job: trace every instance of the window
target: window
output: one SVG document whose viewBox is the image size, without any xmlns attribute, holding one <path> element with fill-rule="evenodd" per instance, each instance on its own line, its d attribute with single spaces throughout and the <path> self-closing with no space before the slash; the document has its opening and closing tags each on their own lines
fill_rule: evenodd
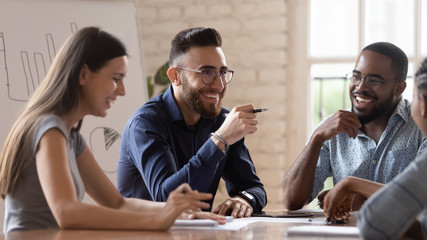
<svg viewBox="0 0 427 240">
<path fill-rule="evenodd" d="M 332 113 L 336 112 L 339 109 L 351 109 L 351 104 L 349 96 L 348 86 L 349 82 L 345 79 L 345 74 L 351 71 L 354 65 L 347 63 L 320 63 L 318 64 L 313 64 L 311 68 L 311 76 L 313 76 L 312 87 L 312 94 L 314 102 L 312 107 L 313 111 L 312 117 L 313 117 L 312 125 L 313 127 L 317 126 L 320 121 Z"/>
</svg>

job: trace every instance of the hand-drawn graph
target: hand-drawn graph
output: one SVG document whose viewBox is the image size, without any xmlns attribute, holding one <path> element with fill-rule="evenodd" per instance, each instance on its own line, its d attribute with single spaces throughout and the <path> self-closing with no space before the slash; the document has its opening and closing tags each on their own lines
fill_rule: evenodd
<svg viewBox="0 0 427 240">
<path fill-rule="evenodd" d="M 46 63 L 44 54 L 42 52 L 36 51 L 32 53 L 27 50 L 20 50 L 20 56 L 23 76 L 18 76 L 11 79 L 8 68 L 7 53 L 7 49 L 5 33 L 0 32 L 0 50 L 2 61 L 1 67 L 4 72 L 1 78 L 5 78 L 8 97 L 11 101 L 26 102 L 28 99 L 46 75 L 48 68 L 52 62 L 56 54 L 55 41 L 51 33 L 45 33 L 46 48 L 49 61 L 50 62 Z M 77 23 L 73 22 L 70 25 L 70 34 L 75 32 L 78 30 Z M 18 82 L 23 80 L 23 84 Z"/>
<path fill-rule="evenodd" d="M 0 80 L 6 79 L 6 85 L 7 89 L 9 89 L 8 74 L 6 60 L 6 54 L 5 45 L 4 36 L 3 32 L 0 32 L 0 71 L 1 75 L 0 76 Z M 10 100 L 10 95 L 8 92 L 8 94 Z"/>
<path fill-rule="evenodd" d="M 105 173 L 116 173 L 116 167 L 117 161 L 119 157 L 119 152 L 121 135 L 115 130 L 111 128 L 105 127 L 95 127 L 90 133 L 89 140 L 89 144 L 90 148 L 95 156 L 106 156 L 104 155 L 110 156 L 114 155 L 114 158 L 106 159 L 96 158 L 99 164 Z M 115 145 L 115 147 L 111 149 L 112 145 Z M 108 154 L 104 153 L 108 152 Z"/>
<path fill-rule="evenodd" d="M 29 96 L 33 93 L 36 88 L 46 75 L 47 71 L 47 66 L 44 58 L 43 53 L 39 52 L 30 53 L 24 50 L 20 51 L 20 55 L 23 77 L 15 77 L 12 82 L 9 72 L 5 35 L 2 31 L 0 34 L 0 43 L 1 47 L 0 51 L 2 55 L 2 65 L 1 65 L 3 74 L 2 75 L 2 82 L 6 82 L 7 95 L 9 99 L 13 101 L 24 102 L 28 100 Z M 52 35 L 48 33 L 46 37 L 49 53 L 53 48 L 53 55 L 55 55 L 55 49 L 53 40 Z M 22 78 L 24 82 L 23 86 L 17 82 Z"/>
<path fill-rule="evenodd" d="M 28 99 L 46 75 L 48 66 L 45 61 L 45 58 L 42 52 L 36 52 L 30 53 L 25 50 L 20 51 L 20 55 L 23 77 L 16 77 L 12 80 L 9 73 L 6 47 L 5 34 L 1 31 L 0 36 L 1 51 L 3 55 L 3 62 L 2 68 L 5 73 L 2 77 L 5 77 L 7 91 L 9 99 L 13 101 L 24 102 L 28 100 Z M 45 37 L 46 39 L 48 54 L 50 62 L 48 64 L 50 65 L 56 53 L 53 37 L 50 33 L 46 33 Z M 17 82 L 22 78 L 24 82 L 23 86 Z"/>
</svg>

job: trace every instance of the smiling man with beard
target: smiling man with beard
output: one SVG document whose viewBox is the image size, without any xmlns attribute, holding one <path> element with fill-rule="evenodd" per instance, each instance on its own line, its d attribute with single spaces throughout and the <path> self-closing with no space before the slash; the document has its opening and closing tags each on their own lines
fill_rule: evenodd
<svg viewBox="0 0 427 240">
<path fill-rule="evenodd" d="M 391 43 L 383 42 L 378 42 L 369 45 L 362 50 L 357 60 L 353 72 L 347 75 L 350 81 L 349 90 L 352 107 L 351 111 L 340 110 L 323 120 L 314 131 L 306 146 L 286 174 L 283 180 L 283 201 L 286 209 L 299 209 L 314 199 L 323 188 L 327 177 L 332 176 L 334 184 L 348 176 L 353 176 L 381 183 L 387 183 L 406 168 L 427 145 L 425 138 L 411 117 L 410 110 L 410 102 L 402 98 L 402 94 L 406 86 L 406 78 L 408 66 L 408 60 L 406 54 L 399 48 Z M 353 210 L 357 210 L 364 199 L 359 196 L 353 204 Z M 327 191 L 318 195 L 320 205 L 322 205 L 323 198 Z"/>
<path fill-rule="evenodd" d="M 212 210 L 221 215 L 231 215 L 235 217 L 249 217 L 254 212 L 259 213 L 267 203 L 267 197 L 263 185 L 257 175 L 248 150 L 244 143 L 244 136 L 257 132 L 257 123 L 256 114 L 251 112 L 255 107 L 251 104 L 236 106 L 230 111 L 222 107 L 222 100 L 234 72 L 227 67 L 225 57 L 221 47 L 222 42 L 220 34 L 213 28 L 192 28 L 179 32 L 172 41 L 167 74 L 172 84 L 165 93 L 151 99 L 135 112 L 128 122 L 123 133 L 117 175 L 118 190 L 125 196 L 165 202 L 171 192 L 182 183 L 188 183 L 192 189 L 213 194 L 215 197 L 221 177 L 225 180 L 229 198 Z"/>
</svg>

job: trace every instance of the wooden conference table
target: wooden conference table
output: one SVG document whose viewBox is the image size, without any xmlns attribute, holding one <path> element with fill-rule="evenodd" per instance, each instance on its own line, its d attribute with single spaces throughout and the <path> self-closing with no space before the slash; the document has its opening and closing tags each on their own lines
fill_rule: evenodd
<svg viewBox="0 0 427 240">
<path fill-rule="evenodd" d="M 167 231 L 117 231 L 113 230 L 109 231 L 99 230 L 41 230 L 13 232 L 0 236 L 0 240 L 19 240 L 23 239 L 28 240 L 38 239 L 49 240 L 105 240 L 114 240 L 118 239 L 123 240 L 139 239 L 182 240 L 196 240 L 219 239 L 223 240 L 246 239 L 246 240 L 255 239 L 337 239 L 335 236 L 328 237 L 326 236 L 288 236 L 287 231 L 290 227 L 301 226 L 315 226 L 319 227 L 340 226 L 356 226 L 356 217 L 352 216 L 349 221 L 343 224 L 336 224 L 326 223 L 324 216 L 317 212 L 312 217 L 279 219 L 277 218 L 260 218 L 258 217 L 247 219 L 250 223 L 245 227 L 235 230 L 201 229 L 191 228 L 193 229 L 171 229 Z M 363 239 L 358 237 L 341 237 L 339 239 Z M 239 220 L 233 220 L 237 224 Z"/>
</svg>

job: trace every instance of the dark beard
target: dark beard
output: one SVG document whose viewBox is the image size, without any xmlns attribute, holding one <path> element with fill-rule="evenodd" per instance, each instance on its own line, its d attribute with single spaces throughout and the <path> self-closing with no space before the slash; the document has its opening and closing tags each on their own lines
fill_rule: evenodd
<svg viewBox="0 0 427 240">
<path fill-rule="evenodd" d="M 391 94 L 380 106 L 374 109 L 373 110 L 372 112 L 366 115 L 362 115 L 356 114 L 358 117 L 362 125 L 366 124 L 370 122 L 383 114 L 387 113 L 393 106 L 393 94 Z M 352 107 L 352 112 L 355 112 L 355 108 L 353 104 L 353 101 L 351 101 Z M 356 108 L 356 109 L 359 113 L 363 113 L 364 112 L 360 109 Z M 363 93 L 356 93 L 363 96 L 365 96 L 367 95 Z"/>
<path fill-rule="evenodd" d="M 200 99 L 201 90 L 197 91 L 193 90 L 189 85 L 187 81 L 187 79 L 183 79 L 182 84 L 182 90 L 183 88 L 182 96 L 183 100 L 189 105 L 192 110 L 200 114 L 203 118 L 208 119 L 214 118 L 219 115 L 222 105 L 222 100 L 224 96 L 225 92 L 225 90 L 221 92 L 219 98 L 219 102 L 217 106 L 213 105 L 209 105 L 209 107 L 205 107 L 201 104 Z"/>
<path fill-rule="evenodd" d="M 357 115 L 358 118 L 362 125 L 366 124 L 372 121 L 373 120 L 381 113 L 380 109 L 374 109 L 374 111 L 372 111 L 369 115 L 365 115 L 363 116 Z M 360 110 L 358 109 L 357 109 L 358 111 Z"/>
</svg>

